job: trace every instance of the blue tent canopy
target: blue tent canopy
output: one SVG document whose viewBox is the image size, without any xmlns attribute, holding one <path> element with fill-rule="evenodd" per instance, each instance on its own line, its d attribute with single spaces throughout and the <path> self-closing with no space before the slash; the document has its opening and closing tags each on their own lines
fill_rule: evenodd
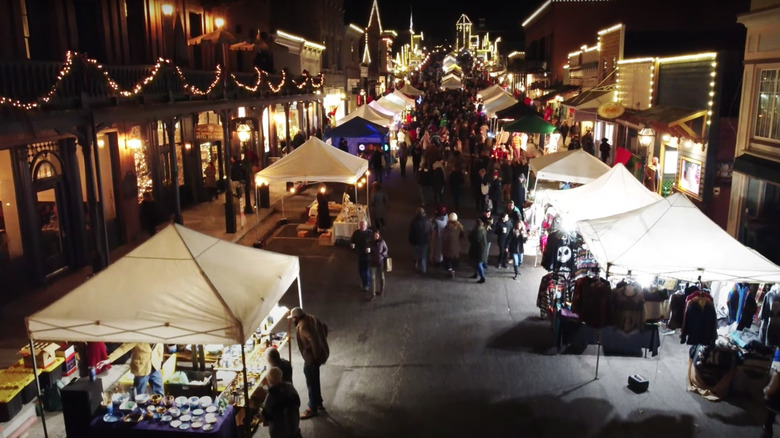
<svg viewBox="0 0 780 438">
<path fill-rule="evenodd" d="M 359 117 L 356 117 L 328 131 L 325 135 L 329 138 L 341 137 L 346 138 L 369 138 L 373 137 L 378 138 L 384 138 L 388 132 L 387 128 Z"/>
</svg>

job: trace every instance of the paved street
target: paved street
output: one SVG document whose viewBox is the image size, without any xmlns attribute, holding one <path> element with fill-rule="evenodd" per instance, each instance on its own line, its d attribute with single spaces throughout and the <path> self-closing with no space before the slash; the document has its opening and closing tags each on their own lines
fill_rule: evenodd
<svg viewBox="0 0 780 438">
<path fill-rule="evenodd" d="M 489 436 L 576 437 L 743 437 L 758 436 L 763 414 L 758 396 L 764 380 L 735 380 L 735 389 L 751 393 L 734 394 L 730 400 L 714 403 L 685 390 L 688 346 L 680 345 L 678 336 L 662 336 L 660 354 L 655 358 L 601 356 L 599 380 L 594 380 L 597 350 L 591 346 L 581 354 L 555 354 L 549 322 L 539 321 L 535 301 L 542 269 L 524 266 L 519 281 L 513 281 L 509 272 L 490 268 L 486 285 L 474 284 L 469 267 L 462 266 L 457 279 L 445 279 L 443 271 L 432 270 L 425 276 L 414 273 L 407 237 L 408 224 L 416 206 L 416 187 L 395 174 L 386 185 L 390 201 L 387 239 L 395 270 L 388 274 L 388 296 L 366 303 L 360 289 L 354 255 L 347 248 L 318 246 L 315 239 L 279 238 L 271 240 L 266 249 L 301 256 L 304 307 L 330 325 L 331 358 L 322 369 L 323 393 L 328 414 L 301 423 L 305 437 Z M 627 377 L 638 373 L 650 379 L 650 391 L 637 396 L 626 387 Z M 304 404 L 308 401 L 300 356 L 293 347 L 294 379 Z M 471 202 L 468 209 L 457 212 L 469 228 L 475 215 Z M 290 307 L 297 304 L 297 294 L 289 291 L 282 302 Z M 267 436 L 264 429 L 255 436 Z"/>
</svg>

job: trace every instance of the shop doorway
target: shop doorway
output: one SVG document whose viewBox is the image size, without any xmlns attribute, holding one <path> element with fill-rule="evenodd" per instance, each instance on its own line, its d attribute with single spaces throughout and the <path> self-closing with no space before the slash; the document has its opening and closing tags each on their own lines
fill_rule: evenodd
<svg viewBox="0 0 780 438">
<path fill-rule="evenodd" d="M 51 181 L 36 182 L 35 189 L 36 194 L 35 205 L 38 221 L 36 229 L 39 234 L 39 252 L 44 274 L 47 278 L 66 269 L 69 265 L 69 251 L 70 245 L 69 236 L 66 232 L 68 215 L 66 211 L 66 206 L 63 183 L 61 178 L 57 178 Z"/>
</svg>

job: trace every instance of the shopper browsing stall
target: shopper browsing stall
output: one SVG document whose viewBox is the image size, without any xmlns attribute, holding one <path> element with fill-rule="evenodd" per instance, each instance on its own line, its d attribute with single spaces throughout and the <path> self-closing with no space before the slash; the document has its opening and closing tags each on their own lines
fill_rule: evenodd
<svg viewBox="0 0 780 438">
<path fill-rule="evenodd" d="M 103 367 L 115 361 L 128 352 L 132 350 L 130 362 L 130 371 L 134 376 L 134 380 L 133 384 L 137 394 L 142 394 L 146 393 L 147 384 L 151 385 L 152 393 L 157 394 L 164 394 L 161 370 L 163 359 L 163 344 L 135 343 L 124 343 L 111 353 L 106 360 L 98 362 L 97 367 Z"/>
<path fill-rule="evenodd" d="M 292 384 L 283 380 L 283 371 L 278 368 L 274 367 L 269 369 L 267 378 L 269 388 L 260 413 L 263 422 L 268 424 L 269 430 L 269 434 L 271 438 L 294 438 L 300 436 L 299 421 L 300 398 L 296 390 Z"/>
<path fill-rule="evenodd" d="M 309 397 L 308 407 L 301 415 L 301 419 L 307 419 L 318 415 L 318 411 L 324 410 L 320 381 L 320 366 L 325 364 L 329 356 L 329 348 L 327 340 L 328 332 L 328 326 L 314 316 L 306 313 L 299 307 L 295 307 L 288 318 L 292 320 L 296 328 L 296 337 L 300 353 L 304 360 L 304 371 Z"/>
</svg>

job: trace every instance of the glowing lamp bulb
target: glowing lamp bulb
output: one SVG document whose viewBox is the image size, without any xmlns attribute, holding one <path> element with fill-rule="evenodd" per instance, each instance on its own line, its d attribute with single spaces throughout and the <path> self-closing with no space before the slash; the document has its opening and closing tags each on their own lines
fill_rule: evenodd
<svg viewBox="0 0 780 438">
<path fill-rule="evenodd" d="M 173 6 L 170 4 L 163 4 L 161 8 L 162 12 L 165 16 L 171 16 L 173 13 Z"/>
<path fill-rule="evenodd" d="M 215 18 L 214 22 L 217 28 L 222 28 L 220 27 L 224 26 L 225 22 L 223 18 Z"/>
</svg>

